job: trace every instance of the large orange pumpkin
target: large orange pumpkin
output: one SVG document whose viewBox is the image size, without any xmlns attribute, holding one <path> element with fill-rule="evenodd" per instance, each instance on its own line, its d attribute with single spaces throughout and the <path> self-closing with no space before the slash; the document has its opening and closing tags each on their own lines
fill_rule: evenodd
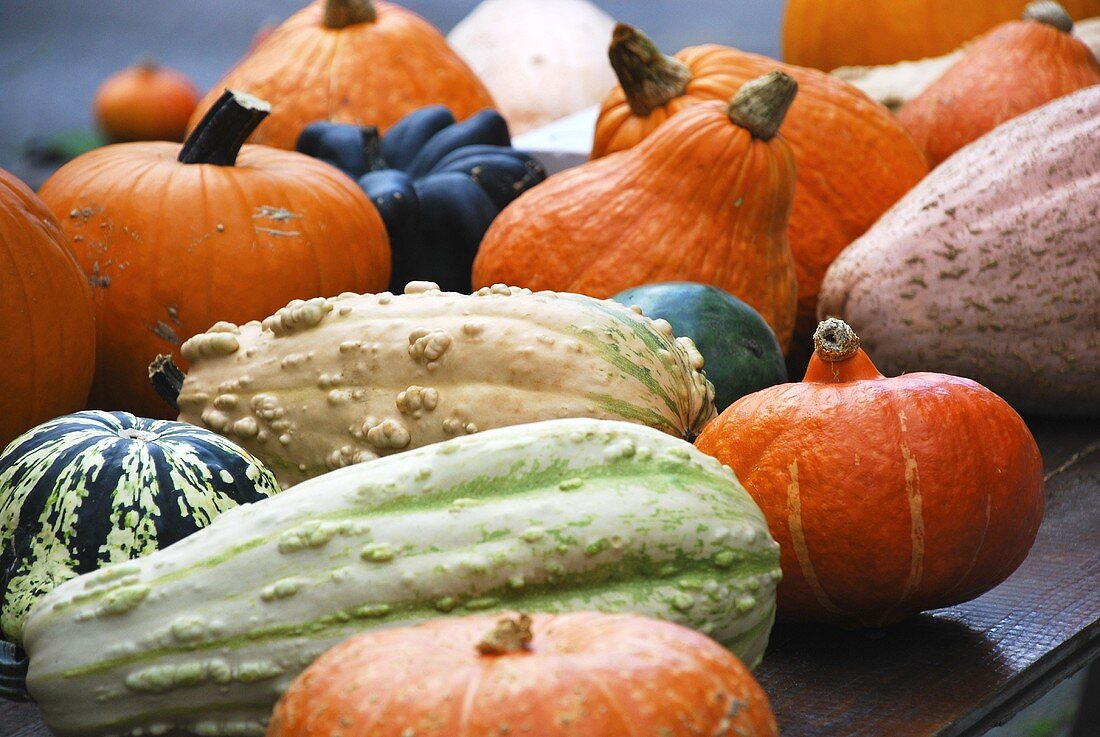
<svg viewBox="0 0 1100 737">
<path fill-rule="evenodd" d="M 919 95 L 901 108 L 898 117 L 924 151 L 931 165 L 936 166 L 954 152 L 1008 120 L 1070 93 L 1100 83 L 1100 64 L 1085 43 L 1072 35 L 1073 23 L 1062 7 L 1056 2 L 1037 2 L 1029 5 L 1022 20 L 1005 23 L 984 35 L 967 48 L 964 56 Z"/>
<path fill-rule="evenodd" d="M 792 152 L 777 131 L 798 87 L 794 80 L 780 71 L 745 84 L 728 105 L 717 101 L 703 102 L 671 119 L 636 147 L 559 173 L 518 198 L 499 215 L 484 238 L 473 268 L 473 288 L 504 282 L 533 289 L 577 292 L 605 299 L 633 286 L 664 281 L 692 281 L 716 286 L 740 298 L 762 315 L 785 347 L 791 336 L 797 302 L 797 283 L 786 231 L 794 189 L 795 172 Z"/>
<path fill-rule="evenodd" d="M 840 66 L 886 64 L 935 56 L 947 53 L 998 24 L 1019 17 L 1027 0 L 787 0 L 783 24 L 783 47 L 785 60 L 791 63 L 830 71 Z M 1100 0 L 1062 0 L 1074 19 L 1100 15 Z"/>
<path fill-rule="evenodd" d="M 672 115 L 703 100 L 728 99 L 744 82 L 777 67 L 798 81 L 799 93 L 780 130 L 794 153 L 798 178 L 788 231 L 789 241 L 798 277 L 798 314 L 794 352 L 802 358 L 797 368 L 801 373 L 812 349 L 810 337 L 817 323 L 815 312 L 820 285 L 829 264 L 928 172 L 922 153 L 893 115 L 850 85 L 820 71 L 781 64 L 766 57 L 716 45 L 690 47 L 668 58 L 638 29 L 620 23 L 615 31 L 609 54 L 621 83 L 604 101 L 596 129 L 592 156 L 597 157 L 635 146 Z"/>
<path fill-rule="evenodd" d="M 918 612 L 966 601 L 999 584 L 1023 562 L 1037 533 L 1043 510 L 1043 472 L 1039 449 L 1022 419 L 998 396 L 969 379 L 934 373 L 912 373 L 885 379 L 859 346 L 858 338 L 842 320 L 828 319 L 815 332 L 816 349 L 803 382 L 776 386 L 742 398 L 706 427 L 695 445 L 731 467 L 766 515 L 772 535 L 780 543 L 783 578 L 779 587 L 778 616 L 788 619 L 828 621 L 845 625 L 882 626 Z"/>
<path fill-rule="evenodd" d="M 20 433 L 48 419 L 80 409 L 88 394 L 95 362 L 95 331 L 91 290 L 73 256 L 66 250 L 60 225 L 41 200 L 18 179 L 0 169 L 0 354 L 0 451 Z"/>
<path fill-rule="evenodd" d="M 443 104 L 460 120 L 494 104 L 489 92 L 461 58 L 452 50 L 441 33 L 421 17 L 403 7 L 380 0 L 316 0 L 282 23 L 233 69 L 200 102 L 191 127 L 226 88 L 239 89 L 274 102 L 276 107 L 268 121 L 249 141 L 292 150 L 302 129 L 316 120 L 377 126 L 383 132 L 411 111 L 430 105 Z"/>
<path fill-rule="evenodd" d="M 267 104 L 247 96 L 227 93 L 183 146 L 164 142 L 115 144 L 87 153 L 61 168 L 41 187 L 40 196 L 61 219 L 66 240 L 93 285 L 97 319 L 97 366 L 91 401 L 94 407 L 126 410 L 148 418 L 174 415 L 149 386 L 147 366 L 159 354 L 171 354 L 180 362 L 179 346 L 185 339 L 221 321 L 242 322 L 262 318 L 292 300 L 349 291 L 374 291 L 386 288 L 390 269 L 388 238 L 383 223 L 369 199 L 354 182 L 332 167 L 303 154 L 241 143 L 266 114 Z"/>
<path fill-rule="evenodd" d="M 765 694 L 744 665 L 724 648 L 703 635 L 679 625 L 638 616 L 581 612 L 565 614 L 510 615 L 496 622 L 489 616 L 438 619 L 416 627 L 381 629 L 357 635 L 326 652 L 298 677 L 277 704 L 267 737 L 329 737 L 340 734 L 380 737 L 451 737 L 457 735 L 529 735 L 533 737 L 602 737 L 639 734 L 679 737 L 717 736 L 774 737 L 779 733 Z"/>
</svg>

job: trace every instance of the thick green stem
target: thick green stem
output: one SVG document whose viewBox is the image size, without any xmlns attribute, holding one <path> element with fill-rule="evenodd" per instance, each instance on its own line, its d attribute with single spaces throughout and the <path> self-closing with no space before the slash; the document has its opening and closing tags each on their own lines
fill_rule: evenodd
<svg viewBox="0 0 1100 737">
<path fill-rule="evenodd" d="M 1070 15 L 1059 3 L 1048 0 L 1040 0 L 1031 3 L 1026 7 L 1023 16 L 1023 20 L 1033 20 L 1043 23 L 1066 33 L 1071 33 L 1074 27 L 1074 23 Z"/>
<path fill-rule="evenodd" d="M 328 0 L 325 4 L 323 20 L 325 27 L 332 29 L 341 29 L 351 25 L 367 22 L 374 22 L 378 16 L 372 0 Z"/>
<path fill-rule="evenodd" d="M 775 136 L 783 122 L 789 109 L 795 98 L 798 88 L 797 82 L 793 78 L 781 71 L 775 71 L 745 83 L 732 99 L 727 109 L 730 119 L 736 124 L 748 130 L 754 137 L 764 140 L 769 140 Z"/>
<path fill-rule="evenodd" d="M 651 39 L 635 27 L 619 22 L 615 27 L 609 50 L 609 59 L 623 89 L 630 108 L 636 115 L 647 116 L 654 110 L 683 95 L 692 76 L 688 67 L 677 59 L 664 55 Z"/>
<path fill-rule="evenodd" d="M 170 405 L 174 410 L 179 411 L 178 400 L 186 376 L 182 370 L 177 366 L 170 355 L 158 355 L 150 365 L 148 371 L 149 379 L 156 393 Z"/>
<path fill-rule="evenodd" d="M 184 143 L 177 160 L 185 164 L 211 164 L 223 166 L 233 166 L 241 147 L 252 132 L 270 112 L 271 106 L 263 100 L 242 92 L 226 90 L 208 111 Z"/>
</svg>

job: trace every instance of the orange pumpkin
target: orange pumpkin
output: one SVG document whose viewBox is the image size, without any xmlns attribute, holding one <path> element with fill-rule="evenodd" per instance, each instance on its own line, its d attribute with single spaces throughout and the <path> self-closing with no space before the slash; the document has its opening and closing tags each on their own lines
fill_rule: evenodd
<svg viewBox="0 0 1100 737">
<path fill-rule="evenodd" d="M 489 616 L 438 619 L 419 626 L 376 630 L 354 636 L 322 655 L 293 682 L 275 709 L 266 737 L 329 737 L 340 734 L 380 737 L 451 737 L 455 735 L 530 735 L 534 737 L 602 737 L 643 733 L 668 737 L 718 736 L 773 737 L 779 734 L 765 694 L 744 665 L 724 648 L 703 635 L 679 625 L 638 616 L 581 612 L 564 614 L 510 615 L 496 622 Z"/>
<path fill-rule="evenodd" d="M 780 130 L 794 153 L 798 177 L 788 231 L 789 241 L 798 277 L 798 313 L 795 352 L 802 356 L 798 371 L 803 369 L 812 349 L 810 337 L 817 323 L 815 312 L 820 286 L 829 264 L 928 172 L 922 153 L 893 115 L 850 85 L 819 71 L 780 64 L 766 57 L 716 45 L 688 48 L 668 58 L 638 29 L 621 23 L 615 31 L 609 54 L 621 83 L 604 101 L 596 128 L 593 158 L 635 146 L 672 115 L 703 100 L 728 99 L 744 82 L 777 67 L 798 81 L 799 93 Z"/>
<path fill-rule="evenodd" d="M 790 76 L 777 72 L 745 84 L 728 105 L 715 101 L 700 103 L 669 121 L 637 147 L 561 172 L 518 198 L 498 216 L 483 240 L 473 268 L 473 288 L 501 283 L 608 298 L 632 286 L 665 281 L 693 281 L 718 287 L 748 303 L 769 323 L 783 347 L 789 342 L 794 322 L 798 287 L 786 233 L 794 187 L 794 163 L 790 149 L 777 131 L 798 87 Z"/>
<path fill-rule="evenodd" d="M 199 105 L 199 111 L 207 109 L 226 88 L 242 90 L 277 103 L 277 109 L 249 141 L 292 150 L 303 127 L 320 120 L 376 126 L 383 132 L 411 111 L 437 103 L 449 107 L 459 121 L 494 104 L 490 94 L 472 71 L 448 45 L 442 34 L 420 16 L 397 5 L 379 0 L 317 0 L 282 23 L 216 85 Z M 192 127 L 198 123 L 200 112 L 191 121 Z"/>
<path fill-rule="evenodd" d="M 787 0 L 783 24 L 784 59 L 790 63 L 829 71 L 841 66 L 889 64 L 945 54 L 998 24 L 1018 17 L 1026 0 Z M 1077 19 L 1100 15 L 1100 0 L 1062 0 L 1065 7 Z"/>
<path fill-rule="evenodd" d="M 776 386 L 742 398 L 706 427 L 695 445 L 731 467 L 761 508 L 780 547 L 783 578 L 779 588 L 778 615 L 786 619 L 827 621 L 846 625 L 883 626 L 924 610 L 956 604 L 980 595 L 1008 577 L 1025 558 L 1037 532 L 1043 511 L 1043 472 L 1039 449 L 1022 419 L 998 396 L 969 379 L 934 373 L 912 373 L 885 379 L 859 347 L 858 338 L 842 320 L 828 319 L 815 332 L 816 349 L 803 382 Z"/>
<path fill-rule="evenodd" d="M 199 92 L 187 77 L 178 71 L 162 67 L 150 59 L 116 73 L 103 82 L 97 91 L 93 103 L 97 124 L 106 136 L 118 142 L 155 140 L 182 141 L 190 118 L 198 102 Z"/>
<path fill-rule="evenodd" d="M 159 354 L 172 354 L 179 362 L 181 341 L 222 321 L 243 322 L 264 317 L 292 300 L 348 291 L 376 291 L 386 288 L 390 269 L 388 238 L 383 223 L 369 199 L 354 182 L 332 167 L 303 154 L 241 143 L 266 114 L 267 104 L 246 95 L 226 93 L 183 146 L 161 142 L 116 144 L 87 153 L 61 168 L 41 187 L 40 196 L 61 219 L 65 238 L 94 287 L 98 334 L 97 366 L 91 401 L 95 407 L 127 410 L 148 418 L 173 415 L 148 384 L 147 366 Z"/>
<path fill-rule="evenodd" d="M 1023 20 L 1005 23 L 981 37 L 968 47 L 963 57 L 920 94 L 901 108 L 898 117 L 924 151 L 931 165 L 936 166 L 954 152 L 1008 120 L 1077 90 L 1100 83 L 1100 64 L 1085 43 L 1072 35 L 1073 23 L 1062 7 L 1054 2 L 1036 2 L 1028 6 Z"/>
<path fill-rule="evenodd" d="M 0 366 L 0 450 L 24 431 L 48 419 L 80 409 L 88 395 L 95 359 L 95 331 L 91 290 L 73 256 L 66 250 L 60 225 L 41 200 L 17 178 L 0 169 L 0 352 L 5 357 Z"/>
</svg>

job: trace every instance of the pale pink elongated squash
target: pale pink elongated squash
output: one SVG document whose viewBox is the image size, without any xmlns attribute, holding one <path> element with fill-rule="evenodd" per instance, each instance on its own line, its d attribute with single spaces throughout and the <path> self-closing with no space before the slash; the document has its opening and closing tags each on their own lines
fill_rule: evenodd
<svg viewBox="0 0 1100 737">
<path fill-rule="evenodd" d="M 960 375 L 979 381 L 1024 412 L 1100 415 L 1100 86 L 1094 86 L 1060 99 L 1002 125 L 950 157 L 883 216 L 873 228 L 847 248 L 828 270 L 819 299 L 818 316 L 838 316 L 853 326 L 886 375 L 918 369 Z"/>
</svg>

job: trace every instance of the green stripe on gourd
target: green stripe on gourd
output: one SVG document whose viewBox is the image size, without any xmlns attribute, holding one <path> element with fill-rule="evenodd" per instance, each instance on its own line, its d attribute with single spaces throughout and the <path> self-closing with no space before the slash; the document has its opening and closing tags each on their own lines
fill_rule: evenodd
<svg viewBox="0 0 1100 737">
<path fill-rule="evenodd" d="M 329 473 L 268 500 L 225 513 L 207 529 L 149 557 L 66 582 L 34 608 L 26 626 L 26 645 L 31 661 L 28 683 L 50 727 L 60 735 L 134 734 L 158 724 L 196 734 L 261 734 L 274 702 L 293 677 L 322 651 L 356 631 L 484 610 L 569 611 L 587 609 L 636 612 L 674 620 L 715 636 L 752 665 L 760 659 L 774 615 L 779 553 L 760 511 L 728 470 L 684 441 L 637 424 L 572 418 L 492 430 Z"/>
<path fill-rule="evenodd" d="M 12 442 L 0 457 L 0 534 L 6 542 L 0 555 L 0 596 L 4 637 L 19 642 L 24 618 L 34 602 L 61 582 L 111 563 L 133 559 L 168 545 L 205 526 L 227 509 L 270 496 L 279 490 L 272 475 L 252 456 L 217 434 L 188 424 L 140 419 L 126 413 L 90 411 L 57 418 L 34 428 Z"/>
<path fill-rule="evenodd" d="M 667 322 L 651 320 L 615 303 L 582 296 L 498 286 L 466 295 L 442 292 L 427 283 L 413 283 L 404 295 L 354 295 L 294 302 L 264 321 L 238 326 L 223 322 L 186 342 L 181 350 L 192 366 L 177 399 L 181 419 L 204 426 L 233 438 L 268 464 L 284 487 L 333 469 L 496 427 L 571 416 L 635 421 L 690 440 L 714 415 L 713 390 L 702 373 L 702 359 L 689 340 L 675 338 Z"/>
</svg>

